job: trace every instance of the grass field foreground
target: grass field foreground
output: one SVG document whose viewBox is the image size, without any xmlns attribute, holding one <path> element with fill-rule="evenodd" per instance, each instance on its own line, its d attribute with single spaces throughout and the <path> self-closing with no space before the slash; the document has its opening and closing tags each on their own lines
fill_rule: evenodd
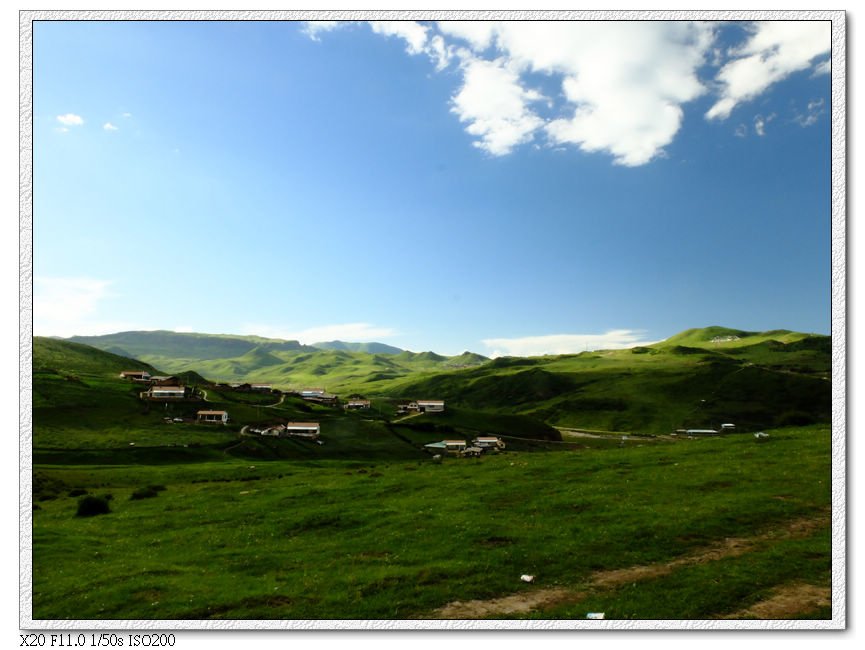
<svg viewBox="0 0 865 650">
<path fill-rule="evenodd" d="M 52 484 L 55 498 L 35 502 L 33 600 L 35 619 L 148 619 L 253 618 L 276 619 L 387 619 L 429 617 L 450 602 L 489 598 L 553 587 L 583 589 L 597 572 L 671 561 L 728 538 L 753 536 L 800 518 L 825 515 L 830 506 L 830 432 L 827 426 L 775 430 L 764 444 L 747 435 L 555 453 L 509 453 L 476 459 L 366 461 L 340 460 L 250 462 L 229 458 L 218 462 L 156 465 L 39 466 L 39 481 Z M 616 618 L 712 618 L 737 612 L 794 578 L 827 585 L 831 551 L 826 525 L 807 536 L 773 545 L 759 544 L 743 555 L 697 566 L 686 565 L 661 577 L 590 594 L 590 599 L 532 611 L 530 616 L 574 618 L 599 609 Z M 75 517 L 77 502 L 82 492 L 111 495 L 109 515 Z M 151 498 L 129 499 L 135 491 L 150 485 L 164 486 Z M 519 581 L 523 573 L 537 576 L 532 585 Z"/>
</svg>

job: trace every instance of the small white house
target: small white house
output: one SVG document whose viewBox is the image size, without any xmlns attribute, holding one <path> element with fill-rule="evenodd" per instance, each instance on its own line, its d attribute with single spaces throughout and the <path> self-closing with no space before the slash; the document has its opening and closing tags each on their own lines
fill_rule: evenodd
<svg viewBox="0 0 865 650">
<path fill-rule="evenodd" d="M 687 435 L 717 435 L 719 431 L 712 429 L 687 429 L 686 432 Z"/>
<path fill-rule="evenodd" d="M 227 424 L 228 420 L 228 415 L 227 411 L 207 410 L 197 411 L 196 418 L 197 422 L 204 423 Z"/>
<path fill-rule="evenodd" d="M 735 431 L 736 427 L 736 425 L 732 423 L 725 423 L 721 425 L 721 431 L 724 432 L 730 432 Z"/>
<path fill-rule="evenodd" d="M 182 386 L 152 386 L 145 394 L 148 398 L 157 400 L 162 399 L 183 399 L 186 395 L 186 388 Z"/>
<path fill-rule="evenodd" d="M 151 375 L 146 371 L 132 370 L 134 371 L 124 371 L 120 373 L 120 378 L 136 381 L 148 381 L 151 379 Z"/>
<path fill-rule="evenodd" d="M 323 397 L 326 393 L 325 389 L 321 388 L 308 388 L 300 391 L 301 397 Z"/>
<path fill-rule="evenodd" d="M 287 422 L 285 426 L 283 435 L 294 437 L 310 438 L 313 439 L 318 438 L 320 431 L 320 427 L 319 423 L 309 422 Z"/>
<path fill-rule="evenodd" d="M 467 448 L 467 444 L 465 440 L 443 440 L 445 450 L 447 453 L 451 453 L 460 454 Z"/>
<path fill-rule="evenodd" d="M 417 400 L 416 402 L 417 410 L 421 412 L 443 412 L 445 408 L 443 400 Z"/>
<path fill-rule="evenodd" d="M 479 436 L 472 441 L 472 446 L 484 449 L 505 449 L 505 444 L 499 437 L 493 436 Z"/>
<path fill-rule="evenodd" d="M 345 409 L 370 409 L 370 400 L 356 399 L 350 399 L 344 406 Z"/>
</svg>

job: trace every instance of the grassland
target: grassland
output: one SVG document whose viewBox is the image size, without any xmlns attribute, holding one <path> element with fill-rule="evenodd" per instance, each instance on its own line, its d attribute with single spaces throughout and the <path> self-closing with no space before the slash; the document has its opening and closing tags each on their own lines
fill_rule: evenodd
<svg viewBox="0 0 865 650">
<path fill-rule="evenodd" d="M 614 619 L 689 618 L 829 618 L 831 432 L 827 424 L 773 428 L 764 443 L 747 433 L 696 439 L 649 435 L 602 414 L 619 399 L 626 406 L 613 414 L 675 412 L 703 398 L 701 409 L 740 407 L 740 413 L 758 403 L 829 419 L 819 391 L 827 385 L 821 340 L 792 334 L 719 349 L 697 346 L 705 332 L 665 347 L 532 359 L 504 359 L 454 371 L 422 371 L 372 395 L 372 409 L 350 413 L 285 396 L 237 393 L 207 385 L 199 400 L 163 405 L 140 401 L 137 387 L 116 377 L 134 362 L 92 348 L 36 339 L 34 343 L 33 612 L 34 619 L 220 619 L 585 618 L 587 612 L 602 611 Z M 427 442 L 494 432 L 507 440 L 507 451 L 477 459 L 447 458 L 437 464 L 422 448 Z M 246 424 L 287 420 L 320 421 L 323 443 L 243 435 Z M 448 399 L 446 412 L 402 418 L 395 413 L 401 397 L 411 394 Z M 596 429 L 642 435 L 563 438 L 548 422 L 595 423 Z M 228 427 L 167 422 L 205 407 L 230 411 Z M 91 517 L 75 516 L 84 495 L 109 498 L 110 513 Z M 536 576 L 532 585 L 519 580 L 524 573 Z M 771 609 L 786 597 L 787 609 Z"/>
<path fill-rule="evenodd" d="M 439 465 L 424 459 L 352 461 L 324 460 L 251 462 L 237 459 L 177 464 L 43 465 L 37 471 L 52 492 L 34 513 L 34 617 L 39 618 L 428 618 L 450 602 L 496 598 L 555 586 L 589 594 L 587 598 L 531 612 L 530 616 L 584 618 L 587 611 L 605 611 L 613 618 L 708 618 L 736 612 L 792 580 L 827 586 L 830 569 L 828 519 L 809 534 L 774 545 L 768 537 L 746 554 L 679 568 L 669 574 L 610 589 L 589 589 L 596 572 L 669 562 L 732 537 L 746 538 L 786 527 L 792 520 L 824 517 L 830 505 L 829 432 L 825 427 L 774 431 L 769 443 L 759 444 L 749 435 L 554 453 L 506 453 L 474 461 L 451 459 Z M 112 494 L 111 514 L 88 518 L 75 517 L 77 497 L 66 496 L 73 490 Z M 133 490 L 154 483 L 167 487 L 156 498 L 131 501 Z M 537 575 L 534 585 L 520 583 L 520 574 Z"/>
</svg>

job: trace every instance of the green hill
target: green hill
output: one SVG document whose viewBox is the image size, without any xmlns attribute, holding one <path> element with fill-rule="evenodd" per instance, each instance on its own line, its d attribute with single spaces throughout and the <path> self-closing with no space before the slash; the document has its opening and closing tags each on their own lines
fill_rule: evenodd
<svg viewBox="0 0 865 650">
<path fill-rule="evenodd" d="M 226 335 L 191 333 L 181 333 L 170 331 L 156 330 L 158 331 L 131 331 L 99 336 L 75 336 L 67 340 L 89 345 L 102 349 L 112 348 L 125 350 L 129 355 L 139 358 L 156 356 L 170 358 L 207 359 L 223 359 L 241 356 L 256 348 L 261 348 L 268 351 L 294 351 L 314 348 L 303 346 L 296 341 L 288 341 L 252 336 Z"/>
<path fill-rule="evenodd" d="M 715 428 L 730 421 L 745 430 L 779 426 L 829 422 L 831 410 L 831 337 L 781 330 L 754 332 L 716 326 L 685 331 L 657 344 L 626 349 L 529 358 L 499 358 L 491 361 L 470 352 L 454 357 L 405 351 L 394 354 L 372 354 L 341 349 L 326 350 L 256 337 L 217 337 L 159 332 L 121 334 L 98 338 L 103 345 L 151 350 L 139 358 L 169 373 L 191 371 L 216 381 L 265 382 L 287 391 L 318 385 L 340 395 L 359 394 L 397 399 L 439 398 L 456 407 L 490 414 L 523 415 L 557 426 L 597 430 L 666 433 L 679 428 Z M 201 359 L 193 356 L 215 354 L 221 344 L 230 353 L 243 349 L 242 355 Z M 183 339 L 190 345 L 178 348 Z M 184 356 L 170 356 L 176 350 Z"/>
<path fill-rule="evenodd" d="M 313 343 L 311 347 L 327 350 L 341 350 L 353 352 L 362 352 L 370 354 L 398 354 L 404 351 L 399 348 L 385 344 L 376 342 L 346 342 L 335 340 L 328 342 Z"/>
<path fill-rule="evenodd" d="M 33 372 L 55 371 L 65 373 L 88 373 L 108 375 L 116 375 L 125 370 L 144 370 L 154 374 L 159 374 L 155 368 L 147 363 L 108 352 L 86 345 L 55 338 L 33 337 Z"/>
<path fill-rule="evenodd" d="M 376 343 L 348 343 L 337 341 L 309 346 L 301 345 L 295 341 L 285 341 L 252 336 L 217 335 L 160 331 L 120 333 L 93 337 L 74 337 L 70 340 L 103 349 L 121 350 L 132 356 L 173 374 L 193 370 L 215 381 L 248 382 L 269 382 L 279 388 L 288 389 L 321 384 L 326 377 L 328 389 L 334 392 L 364 391 L 369 383 L 415 376 L 421 373 L 481 364 L 487 361 L 486 357 L 467 352 L 455 357 L 447 357 L 430 352 L 414 353 Z"/>
<path fill-rule="evenodd" d="M 391 381 L 380 387 L 393 397 L 434 396 L 454 405 L 497 413 L 524 414 L 558 426 L 598 430 L 667 433 L 678 428 L 719 428 L 722 423 L 735 423 L 741 430 L 829 422 L 831 413 L 831 338 L 785 331 L 753 333 L 723 328 L 709 328 L 690 330 L 657 345 L 637 348 L 535 358 L 500 358 L 477 368 Z M 722 343 L 712 343 L 718 337 L 738 337 Z"/>
<path fill-rule="evenodd" d="M 773 330 L 765 332 L 753 332 L 717 326 L 689 329 L 684 331 L 650 347 L 668 348 L 675 346 L 681 346 L 702 348 L 725 349 L 753 345 L 769 341 L 774 341 L 782 343 L 789 343 L 801 340 L 812 335 L 784 330 Z"/>
</svg>

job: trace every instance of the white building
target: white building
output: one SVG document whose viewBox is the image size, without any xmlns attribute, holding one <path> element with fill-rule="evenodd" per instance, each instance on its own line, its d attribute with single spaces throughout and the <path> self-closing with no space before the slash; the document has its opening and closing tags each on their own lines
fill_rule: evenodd
<svg viewBox="0 0 865 650">
<path fill-rule="evenodd" d="M 420 413 L 443 412 L 445 408 L 443 400 L 418 400 L 400 408 L 403 410 L 416 411 Z"/>
<path fill-rule="evenodd" d="M 318 437 L 320 433 L 320 427 L 319 423 L 307 422 L 287 422 L 285 426 L 283 435 L 295 437 L 313 438 L 313 439 Z"/>
<path fill-rule="evenodd" d="M 186 395 L 186 388 L 182 386 L 153 386 L 144 394 L 150 399 L 183 399 Z"/>
<path fill-rule="evenodd" d="M 197 411 L 196 418 L 197 422 L 202 423 L 206 423 L 227 424 L 228 420 L 228 413 L 225 411 L 209 410 Z"/>
<path fill-rule="evenodd" d="M 472 441 L 472 446 L 484 449 L 505 449 L 505 444 L 500 438 L 493 436 L 479 436 Z"/>
</svg>

